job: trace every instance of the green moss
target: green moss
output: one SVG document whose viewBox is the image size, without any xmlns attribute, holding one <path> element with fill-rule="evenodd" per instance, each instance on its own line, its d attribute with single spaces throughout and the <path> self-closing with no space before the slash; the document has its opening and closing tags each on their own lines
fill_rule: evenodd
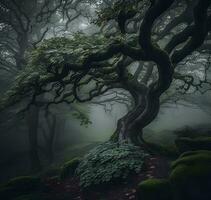
<svg viewBox="0 0 211 200">
<path fill-rule="evenodd" d="M 168 200 L 172 199 L 171 185 L 170 184 L 168 180 L 164 179 L 148 179 L 148 180 L 141 182 L 138 187 L 138 198 L 141 200 Z"/>
<path fill-rule="evenodd" d="M 175 144 L 176 144 L 180 152 L 190 151 L 197 150 L 211 150 L 211 137 L 200 137 L 194 138 L 183 137 L 179 138 L 175 140 Z"/>
<path fill-rule="evenodd" d="M 20 195 L 28 194 L 32 192 L 39 191 L 43 189 L 43 185 L 40 179 L 36 177 L 26 176 L 22 176 L 24 177 L 19 177 L 12 179 L 8 182 L 0 187 L 0 199 L 5 199 L 9 200 Z"/>
<path fill-rule="evenodd" d="M 39 174 L 39 177 L 45 178 L 46 177 L 52 177 L 59 176 L 61 172 L 61 168 L 52 167 L 50 168 L 49 168 L 43 171 Z"/>
<path fill-rule="evenodd" d="M 14 192 L 12 187 L 1 186 L 0 191 L 0 199 L 5 199 L 10 200 L 11 199 L 16 195 L 15 192 Z"/>
<path fill-rule="evenodd" d="M 48 195 L 37 193 L 33 194 L 22 195 L 14 199 L 15 200 L 49 200 L 51 199 L 46 196 Z"/>
<path fill-rule="evenodd" d="M 60 178 L 63 180 L 74 175 L 75 173 L 75 171 L 78 166 L 80 162 L 80 159 L 79 158 L 75 158 L 67 162 L 62 166 L 61 171 Z"/>
<path fill-rule="evenodd" d="M 18 177 L 10 180 L 6 185 L 6 186 L 18 188 L 18 189 L 23 188 L 33 188 L 37 187 L 35 188 L 39 187 L 39 186 L 41 182 L 41 181 L 38 177 L 26 176 L 20 176 L 22 177 Z"/>
<path fill-rule="evenodd" d="M 197 151 L 193 152 L 188 152 L 184 154 L 172 164 L 172 170 L 170 176 L 170 181 L 174 189 L 174 194 L 176 198 L 177 199 L 184 200 L 188 199 L 193 200 L 207 200 L 211 199 L 211 193 L 210 189 L 211 183 L 211 151 Z"/>
<path fill-rule="evenodd" d="M 199 163 L 203 164 L 204 163 L 210 164 L 211 166 L 211 151 L 204 151 L 206 152 L 200 151 L 194 151 L 196 152 L 191 151 L 193 152 L 189 152 L 188 151 L 189 155 L 186 153 L 187 154 L 182 154 L 182 156 L 180 156 L 180 158 L 173 162 L 172 163 L 172 168 L 174 168 L 178 165 L 180 164 L 191 165 Z"/>
<path fill-rule="evenodd" d="M 195 151 L 188 151 L 183 153 L 178 157 L 180 158 L 192 155 L 195 155 L 200 153 L 204 154 L 208 154 L 209 156 L 210 152 L 211 151 L 205 150 L 199 150 Z"/>
<path fill-rule="evenodd" d="M 175 147 L 177 146 L 169 145 L 164 145 L 156 144 L 151 142 L 147 142 L 147 143 L 149 146 L 151 151 L 156 154 L 161 155 L 163 155 L 169 157 L 178 157 L 179 153 L 177 148 Z"/>
<path fill-rule="evenodd" d="M 172 163 L 171 172 L 168 180 L 156 179 L 150 179 L 143 182 L 138 186 L 138 196 L 140 200 L 184 200 L 211 200 L 211 192 L 210 188 L 211 184 L 211 151 L 201 150 L 197 151 L 191 151 L 183 153 L 177 160 Z"/>
</svg>

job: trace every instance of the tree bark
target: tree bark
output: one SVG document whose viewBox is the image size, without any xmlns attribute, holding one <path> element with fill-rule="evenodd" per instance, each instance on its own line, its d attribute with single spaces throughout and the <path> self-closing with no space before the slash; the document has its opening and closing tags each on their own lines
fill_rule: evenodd
<svg viewBox="0 0 211 200">
<path fill-rule="evenodd" d="M 41 165 L 39 157 L 38 148 L 38 132 L 39 114 L 39 108 L 35 106 L 32 106 L 28 112 L 28 136 L 29 136 L 30 160 L 31 170 L 37 172 L 35 171 L 39 171 L 41 169 Z"/>
<path fill-rule="evenodd" d="M 133 109 L 129 112 L 122 118 L 118 120 L 117 127 L 113 135 L 112 134 L 111 140 L 120 142 L 124 141 L 133 143 L 133 144 L 146 147 L 147 146 L 148 146 L 144 139 L 143 138 L 143 129 L 154 120 L 158 113 L 160 105 L 159 104 L 159 97 L 156 97 L 156 95 L 150 93 L 150 89 L 145 91 L 134 91 L 133 95 L 135 105 Z"/>
<path fill-rule="evenodd" d="M 53 113 L 51 117 L 51 115 L 47 115 L 46 117 L 48 122 L 48 138 L 46 142 L 47 148 L 47 152 L 48 150 L 47 154 L 49 163 L 50 163 L 51 165 L 54 160 L 54 145 L 56 133 L 56 122 L 57 120 L 55 115 Z M 52 118 L 51 120 L 49 119 Z"/>
</svg>

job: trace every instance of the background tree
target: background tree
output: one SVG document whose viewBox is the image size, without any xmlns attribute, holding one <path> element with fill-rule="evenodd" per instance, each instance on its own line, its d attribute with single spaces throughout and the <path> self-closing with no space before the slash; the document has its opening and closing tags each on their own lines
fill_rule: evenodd
<svg viewBox="0 0 211 200">
<path fill-rule="evenodd" d="M 69 24 L 83 15 L 83 6 L 79 8 L 78 5 L 84 2 L 79 0 L 75 1 L 62 0 L 48 1 L 34 1 L 36 0 L 29 1 L 11 0 L 13 1 L 0 0 L 0 34 L 1 38 L 0 43 L 0 69 L 3 76 L 7 77 L 4 82 L 6 81 L 5 88 L 7 88 L 11 81 L 7 81 L 11 79 L 21 71 L 25 69 L 27 63 L 26 58 L 27 52 L 37 48 L 36 47 L 43 39 L 48 37 L 51 35 L 60 35 L 70 29 Z M 30 153 L 31 165 L 34 170 L 39 170 L 41 166 L 38 150 L 39 150 L 38 137 L 38 132 L 39 124 L 41 123 L 39 119 L 42 114 L 39 107 L 33 105 L 27 112 L 25 117 L 27 120 L 29 141 L 30 145 Z"/>
</svg>

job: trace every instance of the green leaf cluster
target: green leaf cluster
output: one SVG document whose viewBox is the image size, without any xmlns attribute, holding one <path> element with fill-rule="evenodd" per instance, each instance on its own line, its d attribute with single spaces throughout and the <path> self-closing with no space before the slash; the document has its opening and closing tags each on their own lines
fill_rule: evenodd
<svg viewBox="0 0 211 200">
<path fill-rule="evenodd" d="M 46 65 L 53 64 L 59 65 L 65 62 L 81 64 L 88 55 L 97 51 L 102 48 L 103 50 L 104 45 L 108 43 L 107 39 L 102 36 L 103 35 L 93 36 L 91 37 L 79 32 L 74 34 L 69 38 L 63 37 L 54 37 L 43 41 L 40 46 L 31 53 L 29 57 L 29 66 L 37 66 L 46 67 Z"/>
<path fill-rule="evenodd" d="M 98 10 L 97 13 L 97 18 L 92 22 L 95 24 L 99 26 L 100 26 L 104 23 L 107 22 L 112 19 L 117 20 L 119 13 L 122 12 L 126 13 L 131 12 L 137 12 L 137 6 L 139 1 L 137 0 L 132 0 L 134 1 L 128 0 L 124 1 L 120 0 L 116 1 L 115 1 L 111 7 L 104 7 Z"/>
<path fill-rule="evenodd" d="M 74 112 L 72 115 L 77 119 L 80 121 L 80 125 L 83 126 L 88 127 L 89 124 L 93 124 L 92 123 L 89 118 L 85 113 L 81 112 Z"/>
<path fill-rule="evenodd" d="M 56 37 L 45 40 L 35 49 L 30 52 L 26 55 L 27 59 L 27 64 L 25 68 L 19 72 L 15 79 L 14 83 L 4 96 L 0 99 L 0 110 L 15 103 L 21 100 L 27 95 L 31 94 L 35 89 L 39 89 L 39 85 L 47 85 L 50 81 L 55 75 L 54 73 L 58 72 L 65 67 L 65 64 L 82 64 L 87 56 L 91 54 L 100 50 L 104 50 L 106 45 L 108 45 L 107 39 L 100 35 L 91 37 L 86 35 L 82 33 L 76 33 L 69 38 L 61 37 Z M 49 66 L 52 66 L 50 72 L 49 71 Z"/>
<path fill-rule="evenodd" d="M 112 182 L 118 179 L 126 178 L 130 173 L 136 173 L 140 172 L 143 167 L 144 161 L 148 155 L 144 152 L 138 147 L 131 144 L 124 143 L 120 143 L 106 142 L 101 144 L 89 152 L 82 160 L 76 170 L 76 174 L 80 177 L 80 185 L 84 188 L 104 183 Z"/>
</svg>

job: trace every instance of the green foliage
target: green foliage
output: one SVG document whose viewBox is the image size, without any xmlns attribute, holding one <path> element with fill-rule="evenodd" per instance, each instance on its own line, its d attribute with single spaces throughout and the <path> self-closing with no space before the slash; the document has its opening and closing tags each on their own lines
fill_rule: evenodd
<svg viewBox="0 0 211 200">
<path fill-rule="evenodd" d="M 87 127 L 89 124 L 93 124 L 92 123 L 87 116 L 88 115 L 83 114 L 85 113 L 78 112 L 74 112 L 73 115 L 76 119 L 80 120 L 80 125 L 83 126 L 83 125 Z"/>
<path fill-rule="evenodd" d="M 90 117 L 89 116 L 90 112 L 90 108 L 89 105 L 88 105 L 84 103 L 84 104 L 77 103 L 73 103 L 69 106 L 71 106 L 71 112 L 69 112 L 69 111 L 64 114 L 66 118 L 68 118 L 72 119 L 72 117 L 73 117 L 78 120 L 80 121 L 80 125 L 83 126 L 87 127 L 86 128 L 91 124 L 92 124 L 92 121 L 90 121 Z"/>
<path fill-rule="evenodd" d="M 60 178 L 63 180 L 74 175 L 75 173 L 75 171 L 79 164 L 81 160 L 77 158 L 75 158 L 65 163 L 62 167 L 61 171 Z"/>
<path fill-rule="evenodd" d="M 120 178 L 125 178 L 131 173 L 136 173 L 140 172 L 143 167 L 144 161 L 147 155 L 146 153 L 142 151 L 139 147 L 134 146 L 130 144 L 123 143 L 121 144 L 109 142 L 101 144 L 92 150 L 84 157 L 76 170 L 76 174 L 80 177 L 80 185 L 85 188 L 91 186 L 114 181 Z"/>
<path fill-rule="evenodd" d="M 35 89 L 39 92 L 39 87 L 46 85 L 51 82 L 56 73 L 60 72 L 65 66 L 64 62 L 65 63 L 80 65 L 84 62 L 85 58 L 91 54 L 105 49 L 109 43 L 107 39 L 101 35 L 91 37 L 81 33 L 76 33 L 69 38 L 61 37 L 57 37 L 45 40 L 35 49 L 27 54 L 27 66 L 22 70 L 20 72 L 15 79 L 14 83 L 4 96 L 0 99 L 0 109 L 4 108 L 20 101 L 20 100 L 28 95 L 32 94 Z"/>
<path fill-rule="evenodd" d="M 94 23 L 99 26 L 100 26 L 104 23 L 112 19 L 117 20 L 118 16 L 120 12 L 124 12 L 126 15 L 129 12 L 137 12 L 137 6 L 140 1 L 136 0 L 130 1 L 131 0 L 127 1 L 117 0 L 119 1 L 114 1 L 113 5 L 110 7 L 106 7 L 102 8 L 97 11 L 97 19 L 96 19 L 92 22 Z"/>
<path fill-rule="evenodd" d="M 164 179 L 148 179 L 148 180 L 141 182 L 138 186 L 138 191 L 137 189 L 138 194 L 138 198 L 141 200 L 143 199 L 144 200 L 170 200 L 172 196 L 171 190 L 171 186 L 168 180 Z"/>
<path fill-rule="evenodd" d="M 36 49 L 30 54 L 29 59 L 29 66 L 35 66 L 39 65 L 43 67 L 46 67 L 46 65 L 53 64 L 61 64 L 65 61 L 69 62 L 70 63 L 74 63 L 81 64 L 88 55 L 95 52 L 100 49 L 106 44 L 107 44 L 107 39 L 102 36 L 93 36 L 91 37 L 79 32 L 73 35 L 69 38 L 61 37 L 56 37 L 46 40 Z"/>
</svg>

